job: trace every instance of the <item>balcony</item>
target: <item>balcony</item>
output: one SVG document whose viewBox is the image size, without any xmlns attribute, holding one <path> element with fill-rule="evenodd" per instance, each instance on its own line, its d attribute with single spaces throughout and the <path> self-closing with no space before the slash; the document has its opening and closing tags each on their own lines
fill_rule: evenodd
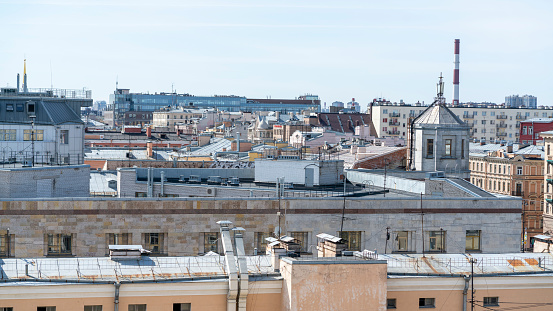
<svg viewBox="0 0 553 311">
<path fill-rule="evenodd" d="M 506 137 L 507 135 L 507 133 L 503 132 L 498 132 L 497 135 L 499 137 Z"/>
<path fill-rule="evenodd" d="M 391 120 L 393 121 L 389 121 L 389 125 L 392 126 L 399 126 L 400 124 L 400 122 L 396 120 Z"/>
<path fill-rule="evenodd" d="M 462 118 L 467 119 L 474 119 L 474 115 L 467 114 L 462 116 L 464 117 Z"/>
<path fill-rule="evenodd" d="M 513 196 L 518 196 L 522 197 L 523 195 L 523 191 L 512 191 L 511 194 Z"/>
<path fill-rule="evenodd" d="M 496 115 L 496 119 L 507 119 L 507 116 L 505 115 Z"/>
<path fill-rule="evenodd" d="M 496 128 L 507 128 L 507 124 L 503 123 L 499 123 L 501 124 L 496 124 Z"/>
<path fill-rule="evenodd" d="M 516 120 L 526 120 L 527 117 L 526 116 L 518 115 L 516 116 Z"/>
<path fill-rule="evenodd" d="M 400 135 L 400 132 L 398 131 L 388 131 L 387 134 L 392 135 Z"/>
<path fill-rule="evenodd" d="M 389 112 L 389 117 L 393 118 L 395 117 L 397 117 L 395 118 L 400 117 L 400 113 L 394 112 L 390 113 Z"/>
</svg>

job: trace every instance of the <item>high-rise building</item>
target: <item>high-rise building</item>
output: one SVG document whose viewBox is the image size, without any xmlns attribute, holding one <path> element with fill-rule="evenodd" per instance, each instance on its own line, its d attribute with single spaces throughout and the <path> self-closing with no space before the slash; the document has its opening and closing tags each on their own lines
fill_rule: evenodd
<svg viewBox="0 0 553 311">
<path fill-rule="evenodd" d="M 505 96 L 505 107 L 510 108 L 517 108 L 521 107 L 530 108 L 537 108 L 537 97 L 530 95 L 525 95 L 521 96 L 517 95 L 513 95 L 509 96 Z"/>
</svg>

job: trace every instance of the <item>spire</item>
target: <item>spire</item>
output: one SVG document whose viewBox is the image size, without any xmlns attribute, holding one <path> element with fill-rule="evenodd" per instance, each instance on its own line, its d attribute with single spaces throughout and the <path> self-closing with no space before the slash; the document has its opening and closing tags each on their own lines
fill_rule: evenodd
<svg viewBox="0 0 553 311">
<path fill-rule="evenodd" d="M 435 103 L 441 105 L 445 104 L 445 98 L 443 97 L 444 89 L 444 85 L 442 73 L 440 73 L 439 82 L 437 85 L 437 96 L 435 99 Z"/>
<path fill-rule="evenodd" d="M 27 93 L 28 89 L 27 81 L 26 66 L 26 57 L 24 60 L 24 67 L 23 84 L 23 92 L 26 93 Z"/>
</svg>

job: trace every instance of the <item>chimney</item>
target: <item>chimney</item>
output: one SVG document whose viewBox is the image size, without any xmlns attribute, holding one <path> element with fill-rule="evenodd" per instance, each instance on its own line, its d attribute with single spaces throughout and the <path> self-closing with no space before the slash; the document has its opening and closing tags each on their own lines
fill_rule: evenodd
<svg viewBox="0 0 553 311">
<path fill-rule="evenodd" d="M 150 141 L 148 141 L 146 145 L 147 145 L 147 155 L 149 158 L 153 158 L 153 143 Z"/>
<path fill-rule="evenodd" d="M 20 92 L 20 75 L 18 72 L 17 77 L 17 92 Z"/>
<path fill-rule="evenodd" d="M 152 130 L 150 125 L 149 128 L 148 126 L 146 130 L 147 138 L 149 138 L 149 140 L 152 136 Z"/>
<path fill-rule="evenodd" d="M 459 105 L 459 65 L 460 43 L 460 39 L 455 39 L 454 48 L 454 64 L 453 85 L 453 103 L 452 101 L 453 106 L 455 106 Z"/>
</svg>

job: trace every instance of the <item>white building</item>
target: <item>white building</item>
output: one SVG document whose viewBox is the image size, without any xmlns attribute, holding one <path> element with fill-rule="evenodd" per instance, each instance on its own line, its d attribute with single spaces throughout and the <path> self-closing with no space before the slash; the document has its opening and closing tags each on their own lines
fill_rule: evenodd
<svg viewBox="0 0 553 311">
<path fill-rule="evenodd" d="M 80 118 L 80 108 L 92 105 L 91 93 L 88 91 L 50 90 L 42 92 L 20 92 L 15 88 L 2 88 L 0 92 L 0 162 L 16 162 L 58 164 L 82 164 L 84 147 L 84 123 Z"/>
</svg>

